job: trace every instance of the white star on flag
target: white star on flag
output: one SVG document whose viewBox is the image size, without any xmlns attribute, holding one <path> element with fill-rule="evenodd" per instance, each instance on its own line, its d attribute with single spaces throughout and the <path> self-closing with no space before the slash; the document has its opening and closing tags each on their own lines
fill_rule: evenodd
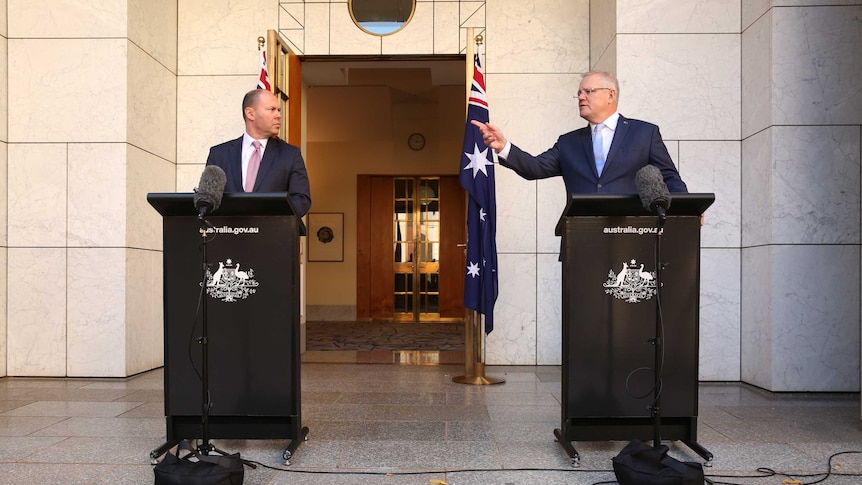
<svg viewBox="0 0 862 485">
<path fill-rule="evenodd" d="M 481 219 L 479 220 L 484 222 L 485 220 L 486 213 L 483 208 L 480 208 L 479 213 L 479 218 Z"/>
<path fill-rule="evenodd" d="M 478 277 L 479 275 L 479 268 L 477 263 L 470 262 L 467 268 L 468 274 L 474 278 Z"/>
<path fill-rule="evenodd" d="M 493 162 L 487 161 L 487 156 L 488 148 L 486 147 L 484 151 L 479 151 L 478 144 L 474 144 L 474 150 L 472 154 L 465 152 L 464 153 L 471 161 L 462 169 L 465 170 L 472 169 L 474 180 L 478 173 L 478 172 L 482 172 L 487 178 L 488 174 L 485 166 L 493 165 Z"/>
</svg>

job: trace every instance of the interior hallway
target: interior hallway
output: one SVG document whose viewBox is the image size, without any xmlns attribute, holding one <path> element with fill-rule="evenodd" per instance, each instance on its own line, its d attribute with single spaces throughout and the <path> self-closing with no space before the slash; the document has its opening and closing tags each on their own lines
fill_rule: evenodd
<svg viewBox="0 0 862 485">
<path fill-rule="evenodd" d="M 306 363 L 302 364 L 303 424 L 311 429 L 308 438 L 293 455 L 289 472 L 246 468 L 245 484 L 428 484 L 432 478 L 454 485 L 479 484 L 590 484 L 614 480 L 610 459 L 624 446 L 623 442 L 575 443 L 581 455 L 581 469 L 574 469 L 551 433 L 560 420 L 560 367 L 489 367 L 486 374 L 506 378 L 505 384 L 482 387 L 453 383 L 451 378 L 464 372 L 463 365 L 415 366 Z M 154 482 L 148 454 L 165 440 L 162 368 L 126 379 L 0 378 L 0 482 L 17 484 L 138 484 Z M 708 474 L 756 475 L 758 466 L 785 472 L 814 473 L 825 472 L 830 454 L 846 450 L 862 451 L 859 394 L 776 394 L 737 384 L 700 384 L 699 442 L 716 455 Z M 219 448 L 278 468 L 284 441 L 250 440 L 244 441 L 212 440 Z M 862 474 L 862 454 L 847 454 L 832 460 L 835 472 Z M 720 483 L 779 484 L 784 477 L 720 479 Z M 674 442 L 671 454 L 686 460 L 697 459 L 685 446 Z M 827 484 L 855 484 L 862 480 L 859 475 L 827 478 Z M 818 477 L 801 478 L 803 483 L 813 483 Z"/>
</svg>

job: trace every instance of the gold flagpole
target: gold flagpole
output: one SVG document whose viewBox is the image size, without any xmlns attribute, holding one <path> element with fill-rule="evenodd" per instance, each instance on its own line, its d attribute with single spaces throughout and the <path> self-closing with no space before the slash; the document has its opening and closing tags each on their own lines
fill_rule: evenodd
<svg viewBox="0 0 862 485">
<path fill-rule="evenodd" d="M 467 312 L 465 320 L 465 375 L 453 377 L 453 382 L 465 384 L 480 385 L 487 385 L 504 383 L 505 379 L 496 377 L 484 376 L 484 320 L 481 314 L 472 310 Z M 467 42 L 466 48 L 467 68 L 467 100 L 469 99 L 473 78 L 475 46 L 484 43 L 481 35 L 474 36 L 474 30 L 471 26 L 467 31 L 467 39 L 473 39 L 475 42 Z M 465 102 L 465 108 L 470 106 Z"/>
</svg>

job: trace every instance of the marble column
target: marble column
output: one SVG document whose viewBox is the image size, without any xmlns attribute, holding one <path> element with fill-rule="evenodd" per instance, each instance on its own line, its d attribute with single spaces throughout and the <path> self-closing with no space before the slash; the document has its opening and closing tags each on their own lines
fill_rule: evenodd
<svg viewBox="0 0 862 485">
<path fill-rule="evenodd" d="M 0 199 L 0 377 L 7 376 L 7 320 L 6 316 L 7 294 L 7 248 L 8 244 L 7 231 L 7 194 L 1 194 Z M 7 83 L 3 81 L 0 85 L 0 187 L 7 187 L 7 158 L 8 136 L 7 123 L 8 115 L 7 98 L 8 92 Z M 8 79 L 7 47 L 8 43 L 7 24 L 6 20 L 7 0 L 0 0 L 0 79 Z"/>
<path fill-rule="evenodd" d="M 76 376 L 121 377 L 162 366 L 161 227 L 159 217 L 145 202 L 148 191 L 172 191 L 175 185 L 176 120 L 176 0 L 114 2 L 109 5 L 97 0 L 47 5 L 42 2 L 11 2 L 8 6 L 8 72 L 8 262 L 4 265 L 13 284 L 7 288 L 8 375 L 26 376 Z"/>
<path fill-rule="evenodd" d="M 743 2 L 742 139 L 742 380 L 773 391 L 859 391 L 860 348 L 860 126 L 862 122 L 862 60 L 857 49 L 862 43 L 862 5 L 810 5 L 817 2 L 774 1 L 768 2 Z"/>
</svg>

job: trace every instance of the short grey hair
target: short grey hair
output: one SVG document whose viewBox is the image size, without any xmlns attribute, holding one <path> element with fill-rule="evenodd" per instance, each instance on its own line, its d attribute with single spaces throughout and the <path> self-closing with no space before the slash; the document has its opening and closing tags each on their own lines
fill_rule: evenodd
<svg viewBox="0 0 862 485">
<path fill-rule="evenodd" d="M 596 76 L 601 78 L 604 85 L 600 87 L 612 87 L 617 94 L 618 99 L 620 92 L 618 80 L 614 74 L 606 71 L 600 71 L 596 70 L 588 72 L 583 75 L 582 79 L 591 76 Z"/>
</svg>

